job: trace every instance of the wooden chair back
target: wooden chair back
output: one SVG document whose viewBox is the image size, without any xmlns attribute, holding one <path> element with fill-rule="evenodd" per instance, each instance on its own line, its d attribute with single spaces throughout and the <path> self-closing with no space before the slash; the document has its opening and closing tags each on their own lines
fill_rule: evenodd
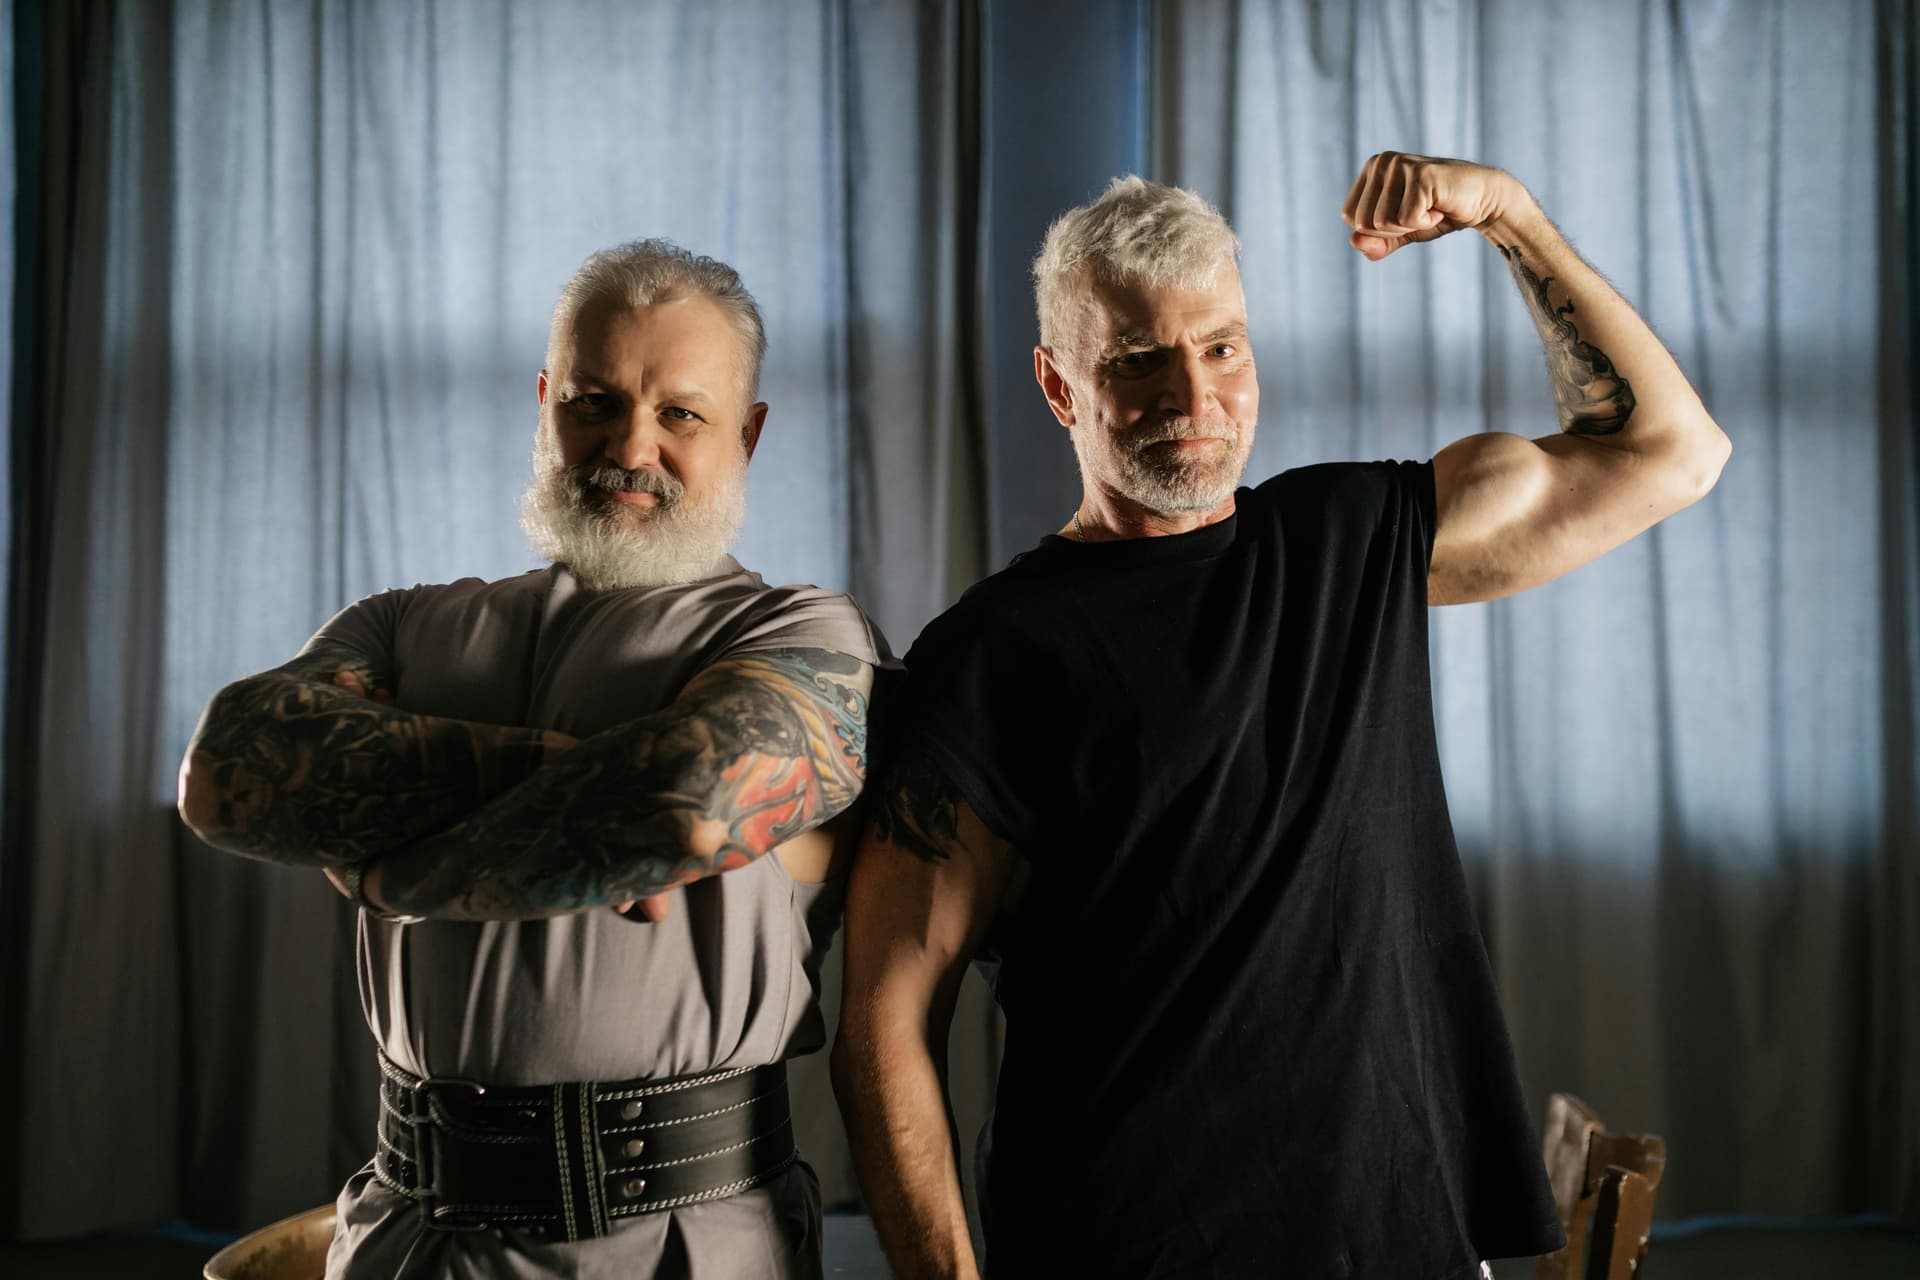
<svg viewBox="0 0 1920 1280">
<path fill-rule="evenodd" d="M 1536 1280 L 1627 1280 L 1636 1275 L 1647 1248 L 1655 1194 L 1666 1164 L 1665 1140 L 1655 1135 L 1609 1133 L 1594 1110 L 1572 1094 L 1556 1093 L 1549 1099 L 1543 1154 L 1551 1188 L 1567 1237 L 1567 1247 L 1537 1260 Z"/>
</svg>

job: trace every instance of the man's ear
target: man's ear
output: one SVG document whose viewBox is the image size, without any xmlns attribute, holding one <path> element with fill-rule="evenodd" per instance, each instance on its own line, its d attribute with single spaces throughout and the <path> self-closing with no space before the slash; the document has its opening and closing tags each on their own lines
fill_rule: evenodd
<svg viewBox="0 0 1920 1280">
<path fill-rule="evenodd" d="M 755 450 L 763 428 L 768 409 L 767 402 L 757 402 L 749 410 L 741 429 L 743 443 L 749 461 Z"/>
<path fill-rule="evenodd" d="M 1043 346 L 1036 346 L 1034 350 L 1034 369 L 1036 380 L 1040 386 L 1055 417 L 1064 427 L 1072 428 L 1076 422 L 1072 388 L 1061 371 L 1056 353 Z"/>
<path fill-rule="evenodd" d="M 549 388 L 549 380 L 548 371 L 544 368 L 539 372 L 537 384 L 537 396 L 538 402 L 543 408 L 546 404 Z"/>
</svg>

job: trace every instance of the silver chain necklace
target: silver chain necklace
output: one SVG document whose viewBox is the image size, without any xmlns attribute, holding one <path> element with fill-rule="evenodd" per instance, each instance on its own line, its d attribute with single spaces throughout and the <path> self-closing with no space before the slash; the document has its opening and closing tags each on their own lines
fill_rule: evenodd
<svg viewBox="0 0 1920 1280">
<path fill-rule="evenodd" d="M 1073 528 L 1076 539 L 1084 543 L 1087 541 L 1082 528 L 1080 511 L 1077 507 L 1073 517 Z"/>
</svg>

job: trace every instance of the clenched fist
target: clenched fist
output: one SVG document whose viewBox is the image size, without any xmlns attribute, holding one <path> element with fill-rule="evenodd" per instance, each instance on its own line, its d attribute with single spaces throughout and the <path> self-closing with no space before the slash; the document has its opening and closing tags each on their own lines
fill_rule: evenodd
<svg viewBox="0 0 1920 1280">
<path fill-rule="evenodd" d="M 1378 261 L 1408 243 L 1425 242 L 1457 230 L 1481 226 L 1502 216 L 1516 197 L 1526 196 L 1519 183 L 1502 170 L 1459 160 L 1386 152 L 1368 158 L 1343 203 L 1342 218 L 1353 229 L 1349 243 L 1372 261 Z"/>
</svg>

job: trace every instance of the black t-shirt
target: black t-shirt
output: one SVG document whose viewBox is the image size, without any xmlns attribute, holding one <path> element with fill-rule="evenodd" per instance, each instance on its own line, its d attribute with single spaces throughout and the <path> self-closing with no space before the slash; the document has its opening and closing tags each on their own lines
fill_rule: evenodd
<svg viewBox="0 0 1920 1280">
<path fill-rule="evenodd" d="M 1560 1232 L 1447 817 L 1431 717 L 1425 584 L 1435 516 L 1430 465 L 1386 463 L 1308 466 L 1238 493 L 1235 517 L 1183 535 L 1088 544 L 1051 536 L 970 591 L 912 646 L 899 748 L 940 768 L 991 829 L 1012 842 L 1031 870 L 1021 905 L 992 932 L 988 958 L 1008 1035 L 982 1176 L 988 1274 L 1436 1279 L 1471 1276 L 1479 1259 L 1555 1249 Z"/>
</svg>

